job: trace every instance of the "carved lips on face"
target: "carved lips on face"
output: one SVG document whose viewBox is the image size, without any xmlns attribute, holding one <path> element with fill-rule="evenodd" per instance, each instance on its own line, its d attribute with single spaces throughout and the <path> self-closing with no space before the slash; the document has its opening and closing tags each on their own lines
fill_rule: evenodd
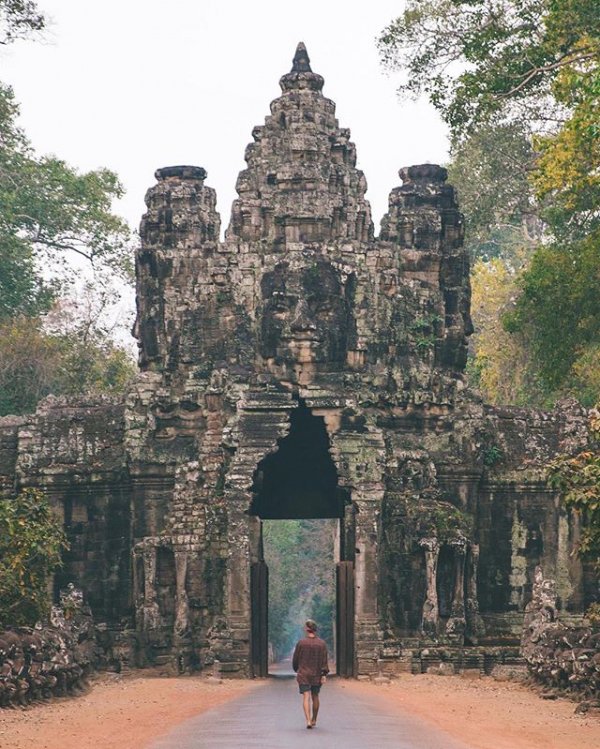
<svg viewBox="0 0 600 749">
<path fill-rule="evenodd" d="M 350 307 L 337 271 L 329 262 L 317 261 L 310 265 L 290 270 L 289 263 L 278 263 L 272 271 L 265 274 L 261 283 L 263 306 L 260 333 L 260 353 L 264 358 L 273 359 L 278 363 L 339 362 L 345 361 L 349 331 L 352 325 Z"/>
</svg>

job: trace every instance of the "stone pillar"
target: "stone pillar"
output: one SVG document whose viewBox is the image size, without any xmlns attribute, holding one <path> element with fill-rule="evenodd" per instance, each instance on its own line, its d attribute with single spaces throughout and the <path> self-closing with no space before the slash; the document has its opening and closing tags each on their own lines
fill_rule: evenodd
<svg viewBox="0 0 600 749">
<path fill-rule="evenodd" d="M 480 637 L 485 634 L 485 629 L 484 624 L 479 612 L 477 581 L 479 558 L 479 544 L 471 544 L 468 548 L 467 561 L 466 597 L 465 606 L 466 623 L 465 638 L 469 640 L 469 644 L 475 645 Z"/>
<path fill-rule="evenodd" d="M 229 555 L 227 566 L 227 624 L 230 639 L 227 645 L 227 651 L 216 654 L 221 664 L 222 675 L 250 675 L 251 608 L 250 601 L 250 519 L 246 512 L 251 503 L 251 496 L 246 493 L 228 497 L 228 533 Z"/>
<path fill-rule="evenodd" d="M 420 539 L 419 545 L 423 548 L 425 556 L 426 586 L 426 598 L 423 605 L 422 624 L 422 630 L 424 634 L 434 637 L 437 633 L 439 622 L 439 612 L 437 588 L 437 570 L 439 555 L 439 543 L 436 537 Z"/>
<path fill-rule="evenodd" d="M 182 640 L 186 640 L 189 635 L 189 604 L 186 586 L 186 582 L 188 558 L 187 552 L 180 551 L 175 553 L 176 589 L 176 611 L 174 629 L 174 640 L 176 645 L 180 645 Z"/>
<path fill-rule="evenodd" d="M 450 544 L 454 552 L 455 569 L 454 584 L 454 591 L 451 611 L 451 615 L 446 626 L 446 634 L 457 640 L 462 644 L 464 640 L 464 635 L 466 627 L 465 600 L 464 599 L 465 575 L 466 539 L 457 539 Z"/>
<path fill-rule="evenodd" d="M 156 599 L 156 578 L 157 556 L 157 547 L 155 539 L 149 538 L 144 540 L 143 545 L 144 596 L 143 604 L 139 613 L 141 614 L 140 619 L 137 623 L 138 628 L 146 632 L 157 629 L 160 625 L 160 613 L 158 603 Z"/>
<path fill-rule="evenodd" d="M 358 675 L 376 673 L 378 660 L 380 656 L 381 638 L 378 603 L 378 577 L 377 560 L 379 515 L 380 501 L 373 501 L 371 496 L 367 501 L 358 499 L 355 532 L 355 650 Z"/>
</svg>

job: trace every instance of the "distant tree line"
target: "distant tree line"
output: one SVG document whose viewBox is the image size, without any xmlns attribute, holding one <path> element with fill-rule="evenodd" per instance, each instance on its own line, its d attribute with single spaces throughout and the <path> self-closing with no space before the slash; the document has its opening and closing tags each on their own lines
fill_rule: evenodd
<svg viewBox="0 0 600 749">
<path fill-rule="evenodd" d="M 273 520 L 263 522 L 263 535 L 265 559 L 269 567 L 269 639 L 277 658 L 282 658 L 289 654 L 297 640 L 303 636 L 303 624 L 308 617 L 313 619 L 319 624 L 319 636 L 325 640 L 332 656 L 334 647 L 335 587 L 334 539 L 336 520 Z"/>
</svg>

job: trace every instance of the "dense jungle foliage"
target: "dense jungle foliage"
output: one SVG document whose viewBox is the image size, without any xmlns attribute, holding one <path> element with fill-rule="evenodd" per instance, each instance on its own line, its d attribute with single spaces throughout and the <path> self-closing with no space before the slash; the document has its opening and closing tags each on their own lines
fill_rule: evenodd
<svg viewBox="0 0 600 749">
<path fill-rule="evenodd" d="M 24 489 L 14 500 L 0 500 L 0 627 L 4 624 L 32 626 L 49 612 L 50 600 L 48 588 L 52 573 L 61 563 L 61 554 L 67 547 L 66 537 L 63 531 L 61 522 L 51 508 L 45 496 L 38 489 Z"/>
</svg>

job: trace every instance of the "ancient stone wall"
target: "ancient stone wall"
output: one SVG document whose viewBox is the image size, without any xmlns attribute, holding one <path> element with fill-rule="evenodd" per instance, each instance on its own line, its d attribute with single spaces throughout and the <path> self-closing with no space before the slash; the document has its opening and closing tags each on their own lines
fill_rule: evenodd
<svg viewBox="0 0 600 749">
<path fill-rule="evenodd" d="M 514 642 L 530 595 L 534 566 L 542 562 L 558 576 L 564 606 L 579 613 L 593 590 L 572 552 L 579 529 L 547 486 L 544 465 L 553 454 L 581 450 L 587 440 L 584 413 L 572 403 L 551 412 L 488 408 L 464 383 L 470 320 L 469 258 L 463 247 L 463 218 L 444 169 L 427 163 L 402 169 L 378 238 L 372 225 L 364 175 L 356 166 L 356 148 L 335 117 L 335 103 L 323 96 L 323 77 L 313 72 L 302 44 L 264 123 L 253 131 L 225 239 L 221 242 L 215 194 L 202 167 L 178 166 L 156 170 L 157 184 L 148 190 L 137 255 L 137 321 L 140 373 L 123 404 L 46 402 L 35 417 L 5 419 L 0 430 L 0 488 L 8 493 L 30 483 L 48 489 L 63 514 L 74 544 L 61 579 L 71 576 L 86 588 L 96 615 L 132 639 L 138 664 L 169 663 L 179 670 L 210 667 L 235 676 L 252 674 L 252 640 L 257 634 L 252 570 L 262 563 L 261 517 L 337 517 L 340 523 L 339 559 L 354 570 L 354 673 L 376 673 L 383 663 L 407 664 L 419 641 L 456 647 L 496 641 Z M 289 468 L 297 478 L 294 486 L 278 477 Z"/>
<path fill-rule="evenodd" d="M 0 485 L 4 496 L 10 497 L 23 488 L 32 486 L 43 489 L 64 522 L 70 547 L 64 557 L 64 565 L 56 574 L 54 584 L 55 591 L 72 581 L 85 590 L 87 599 L 99 621 L 117 624 L 130 613 L 130 489 L 124 446 L 124 405 L 109 398 L 68 400 L 49 397 L 40 404 L 36 414 L 20 417 L 0 417 Z"/>
</svg>

